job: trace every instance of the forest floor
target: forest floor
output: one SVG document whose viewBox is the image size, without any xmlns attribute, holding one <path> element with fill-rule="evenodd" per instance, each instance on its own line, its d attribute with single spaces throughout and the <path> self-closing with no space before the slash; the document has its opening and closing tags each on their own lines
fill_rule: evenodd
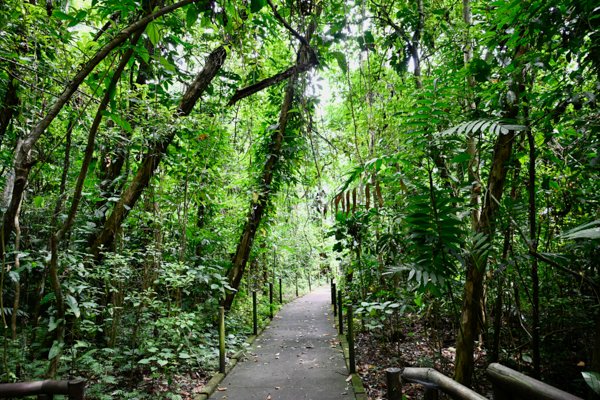
<svg viewBox="0 0 600 400">
<path fill-rule="evenodd" d="M 452 376 L 454 372 L 454 359 L 456 342 L 450 326 L 446 327 L 441 326 L 438 330 L 441 338 L 441 357 L 435 355 L 440 351 L 434 350 L 434 346 L 428 339 L 426 323 L 423 319 L 417 319 L 413 324 L 404 328 L 403 332 L 405 338 L 393 343 L 384 342 L 382 335 L 365 332 L 358 332 L 355 339 L 357 371 L 361 378 L 367 395 L 370 400 L 378 400 L 386 398 L 387 393 L 385 371 L 389 367 L 432 367 L 448 376 Z M 476 379 L 474 383 L 475 389 L 478 393 L 490 398 L 492 393 L 491 385 L 482 373 L 476 374 L 483 371 L 487 363 L 485 350 L 476 349 L 475 357 Z M 404 383 L 403 387 L 404 395 L 409 399 L 423 398 L 424 387 L 418 384 Z M 438 350 L 440 346 L 435 346 Z"/>
</svg>

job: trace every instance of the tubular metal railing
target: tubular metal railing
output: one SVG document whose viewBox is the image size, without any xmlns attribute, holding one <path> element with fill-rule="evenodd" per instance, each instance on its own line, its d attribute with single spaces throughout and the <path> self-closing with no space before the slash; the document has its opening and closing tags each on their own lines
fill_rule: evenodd
<svg viewBox="0 0 600 400">
<path fill-rule="evenodd" d="M 37 395 L 39 400 L 52 400 L 54 395 L 68 395 L 70 400 L 84 400 L 85 379 L 75 379 L 73 380 L 48 380 L 27 382 L 0 384 L 0 398 L 18 398 Z"/>
</svg>

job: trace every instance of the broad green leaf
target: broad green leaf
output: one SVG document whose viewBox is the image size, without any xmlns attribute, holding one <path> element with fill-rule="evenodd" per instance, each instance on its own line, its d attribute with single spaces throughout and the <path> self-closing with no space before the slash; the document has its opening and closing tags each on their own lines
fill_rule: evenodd
<svg viewBox="0 0 600 400">
<path fill-rule="evenodd" d="M 146 32 L 150 40 L 155 46 L 159 43 L 160 39 L 160 33 L 157 26 L 154 22 L 150 22 L 146 28 Z"/>
<path fill-rule="evenodd" d="M 48 356 L 48 360 L 51 360 L 58 355 L 59 355 L 64 345 L 64 343 L 59 344 L 58 341 L 55 340 L 53 343 L 52 347 L 49 352 Z"/>
<path fill-rule="evenodd" d="M 467 161 L 471 159 L 472 157 L 467 153 L 461 153 L 455 157 L 449 162 L 453 163 L 457 163 Z"/>
<path fill-rule="evenodd" d="M 162 57 L 160 57 L 160 64 L 164 66 L 167 70 L 174 73 L 176 72 L 176 68 L 171 64 L 169 62 L 166 58 Z"/>
<path fill-rule="evenodd" d="M 251 10 L 254 14 L 255 13 L 261 10 L 267 3 L 267 1 L 265 0 L 251 0 Z"/>
<path fill-rule="evenodd" d="M 36 198 L 35 196 L 34 203 L 35 207 L 38 208 L 42 207 L 44 202 L 44 198 L 41 196 L 37 196 Z"/>
<path fill-rule="evenodd" d="M 345 55 L 341 52 L 337 51 L 339 52 L 334 52 L 333 54 L 337 61 L 340 68 L 344 74 L 346 74 L 348 69 L 347 65 L 347 61 Z"/>
<path fill-rule="evenodd" d="M 585 381 L 595 393 L 600 395 L 600 375 L 599 373 L 588 371 L 590 372 L 582 372 L 582 375 Z"/>
<path fill-rule="evenodd" d="M 78 318 L 80 317 L 80 311 L 77 300 L 72 296 L 68 294 L 67 294 L 66 298 L 66 302 L 77 319 Z"/>
<path fill-rule="evenodd" d="M 55 10 L 52 12 L 52 16 L 63 20 L 70 20 L 68 21 L 74 20 L 74 17 L 71 16 L 63 12 L 56 10 Z"/>
<path fill-rule="evenodd" d="M 186 25 L 188 29 L 192 28 L 196 21 L 197 21 L 199 12 L 197 8 L 194 4 L 190 4 L 192 5 L 189 5 L 186 14 Z"/>
</svg>

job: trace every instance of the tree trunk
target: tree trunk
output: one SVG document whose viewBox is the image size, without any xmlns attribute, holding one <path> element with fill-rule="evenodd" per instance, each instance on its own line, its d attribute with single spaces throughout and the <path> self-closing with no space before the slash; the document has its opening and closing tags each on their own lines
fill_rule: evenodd
<svg viewBox="0 0 600 400">
<path fill-rule="evenodd" d="M 131 24 L 121 31 L 111 40 L 98 50 L 92 58 L 84 64 L 76 75 L 69 81 L 68 85 L 52 106 L 48 110 L 44 117 L 25 138 L 15 152 L 14 161 L 14 173 L 15 177 L 10 204 L 3 217 L 4 245 L 6 246 L 14 229 L 15 223 L 15 218 L 20 211 L 25 188 L 31 168 L 37 161 L 31 159 L 31 150 L 51 123 L 58 115 L 64 106 L 72 97 L 86 78 L 113 50 L 122 44 L 133 34 L 139 31 L 143 31 L 148 23 L 164 15 L 174 11 L 198 0 L 183 0 L 174 4 L 162 8 L 136 22 Z"/>
<path fill-rule="evenodd" d="M 269 199 L 274 195 L 271 186 L 273 179 L 274 170 L 278 163 L 280 158 L 281 149 L 288 120 L 288 113 L 292 106 L 298 74 L 294 74 L 289 79 L 280 114 L 278 127 L 272 132 L 270 155 L 263 169 L 261 180 L 261 187 L 257 199 L 252 201 L 246 223 L 238 244 L 229 275 L 229 285 L 236 290 L 240 287 L 240 283 L 245 271 L 254 239 Z M 304 64 L 309 60 L 311 48 L 303 44 L 298 52 L 296 65 Z M 224 302 L 225 309 L 229 310 L 235 297 L 235 291 L 227 292 Z M 309 43 L 316 28 L 317 24 L 316 19 L 308 26 L 305 42 Z"/>
<path fill-rule="evenodd" d="M 175 137 L 176 131 L 174 130 L 165 135 L 145 156 L 133 179 L 113 209 L 102 230 L 90 248 L 90 252 L 97 261 L 101 258 L 101 250 L 111 248 L 116 233 L 132 208 L 148 185 L 164 155 L 168 147 Z M 225 62 L 227 55 L 224 46 L 219 46 L 208 56 L 205 66 L 188 88 L 179 105 L 174 117 L 185 116 L 190 114 L 197 101 Z"/>
<path fill-rule="evenodd" d="M 533 365 L 534 369 L 532 377 L 539 380 L 540 378 L 540 340 L 539 305 L 539 287 L 538 264 L 537 258 L 533 257 L 531 269 L 532 283 L 532 306 L 533 310 L 532 327 L 532 345 Z M 529 211 L 530 233 L 530 242 L 536 252 L 538 247 L 536 235 L 537 231 L 536 226 L 536 220 L 537 216 L 536 207 L 535 178 L 536 173 L 535 170 L 535 142 L 532 132 L 527 132 L 530 153 L 529 156 Z"/>
<path fill-rule="evenodd" d="M 456 364 L 454 379 L 465 386 L 470 386 L 473 369 L 473 358 L 474 342 L 479 330 L 482 312 L 481 303 L 483 292 L 483 281 L 487 260 L 475 250 L 475 254 L 471 255 L 467 260 L 466 283 L 463 295 L 462 313 L 457 343 Z M 514 130 L 505 135 L 501 134 L 497 140 L 485 198 L 485 205 L 476 232 L 485 234 L 491 241 L 494 231 L 494 217 L 500 206 L 495 202 L 501 199 L 508 170 L 505 164 L 510 160 L 515 134 Z"/>
<path fill-rule="evenodd" d="M 56 377 L 58 365 L 62 352 L 62 345 L 64 344 L 65 328 L 65 308 L 63 302 L 63 295 L 58 273 L 58 268 L 59 246 L 61 242 L 74 223 L 78 208 L 81 201 L 84 184 L 94 152 L 96 136 L 103 118 L 103 111 L 105 111 L 110 101 L 113 90 L 116 86 L 129 60 L 133 54 L 134 48 L 143 32 L 143 28 L 136 32 L 130 43 L 132 45 L 124 54 L 111 79 L 109 86 L 105 92 L 97 111 L 88 135 L 88 139 L 79 175 L 76 184 L 69 212 L 65 221 L 59 230 L 51 237 L 51 258 L 49 271 L 50 279 L 56 302 L 57 309 L 56 316 L 56 320 L 59 321 L 57 329 L 57 341 L 54 345 L 59 346 L 60 350 L 55 357 L 51 359 L 46 375 L 47 379 Z"/>
<path fill-rule="evenodd" d="M 458 333 L 454 380 L 466 386 L 470 386 L 474 367 L 473 352 L 475 339 L 479 331 L 482 318 L 483 281 L 487 263 L 487 256 L 477 249 L 473 249 L 472 253 L 467 259 L 466 282 L 463 294 L 463 302 L 461 319 Z M 495 214 L 498 212 L 508 170 L 507 165 L 511 158 L 513 143 L 516 136 L 515 131 L 511 130 L 506 134 L 500 134 L 496 141 L 484 201 L 484 206 L 475 231 L 486 236 L 488 242 L 492 240 L 495 229 Z M 518 99 L 523 90 L 522 71 L 515 74 L 516 82 L 510 88 Z M 509 120 L 513 120 L 518 116 L 519 110 L 518 104 L 512 104 L 505 117 Z M 525 46 L 519 46 L 515 54 L 515 59 L 519 59 L 529 49 Z"/>
<path fill-rule="evenodd" d="M 18 91 L 18 86 L 16 78 L 17 73 L 15 65 L 11 63 L 9 67 L 10 72 L 9 77 L 9 81 L 6 89 L 5 98 L 1 108 L 0 109 L 0 148 L 2 144 L 5 135 L 14 115 L 16 108 L 19 104 Z"/>
</svg>

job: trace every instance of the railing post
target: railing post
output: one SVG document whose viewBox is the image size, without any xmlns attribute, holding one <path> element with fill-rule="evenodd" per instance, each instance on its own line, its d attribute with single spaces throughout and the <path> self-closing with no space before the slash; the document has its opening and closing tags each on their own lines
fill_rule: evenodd
<svg viewBox="0 0 600 400">
<path fill-rule="evenodd" d="M 269 284 L 269 310 L 270 314 L 269 315 L 272 320 L 273 318 L 273 284 L 271 281 Z"/>
<path fill-rule="evenodd" d="M 258 335 L 258 331 L 257 304 L 257 292 L 253 290 L 253 333 L 255 336 Z"/>
<path fill-rule="evenodd" d="M 386 369 L 387 393 L 387 400 L 402 400 L 402 392 L 401 369 L 393 367 Z"/>
<path fill-rule="evenodd" d="M 308 277 L 309 289 L 309 293 L 312 292 L 311 279 L 310 269 L 308 272 Z"/>
<path fill-rule="evenodd" d="M 280 304 L 283 304 L 282 287 L 282 278 L 279 278 L 279 296 Z"/>
<path fill-rule="evenodd" d="M 508 400 L 512 399 L 512 398 L 511 394 L 506 391 L 499 386 L 499 385 L 492 383 L 492 387 L 494 400 Z"/>
<path fill-rule="evenodd" d="M 342 299 L 342 291 L 338 289 L 338 304 L 339 310 L 338 308 L 339 324 L 339 333 L 342 334 L 344 333 L 343 324 L 343 311 L 342 306 L 343 308 Z"/>
<path fill-rule="evenodd" d="M 336 285 L 334 282 L 332 285 L 332 299 L 333 309 L 333 313 L 334 319 L 337 315 L 337 305 L 336 296 L 337 290 Z"/>
<path fill-rule="evenodd" d="M 224 311 L 224 307 L 220 305 L 219 310 L 219 347 L 220 369 L 220 373 L 225 374 L 226 369 L 225 354 L 225 326 Z"/>
<path fill-rule="evenodd" d="M 296 292 L 296 297 L 299 297 L 298 286 L 298 273 L 296 272 L 295 282 Z"/>
<path fill-rule="evenodd" d="M 438 390 L 433 388 L 427 387 L 425 387 L 424 400 L 438 400 L 439 396 L 439 394 Z"/>
<path fill-rule="evenodd" d="M 355 358 L 354 340 L 353 317 L 353 307 L 351 303 L 347 305 L 348 329 L 348 333 L 347 337 L 349 352 L 349 363 L 350 373 L 356 373 Z"/>
<path fill-rule="evenodd" d="M 332 279 L 330 284 L 331 296 L 331 304 L 334 305 L 335 303 L 335 284 L 333 283 L 333 279 Z"/>
<path fill-rule="evenodd" d="M 84 400 L 84 396 L 85 382 L 87 382 L 83 379 L 76 379 L 68 381 L 68 394 L 69 400 Z"/>
</svg>

